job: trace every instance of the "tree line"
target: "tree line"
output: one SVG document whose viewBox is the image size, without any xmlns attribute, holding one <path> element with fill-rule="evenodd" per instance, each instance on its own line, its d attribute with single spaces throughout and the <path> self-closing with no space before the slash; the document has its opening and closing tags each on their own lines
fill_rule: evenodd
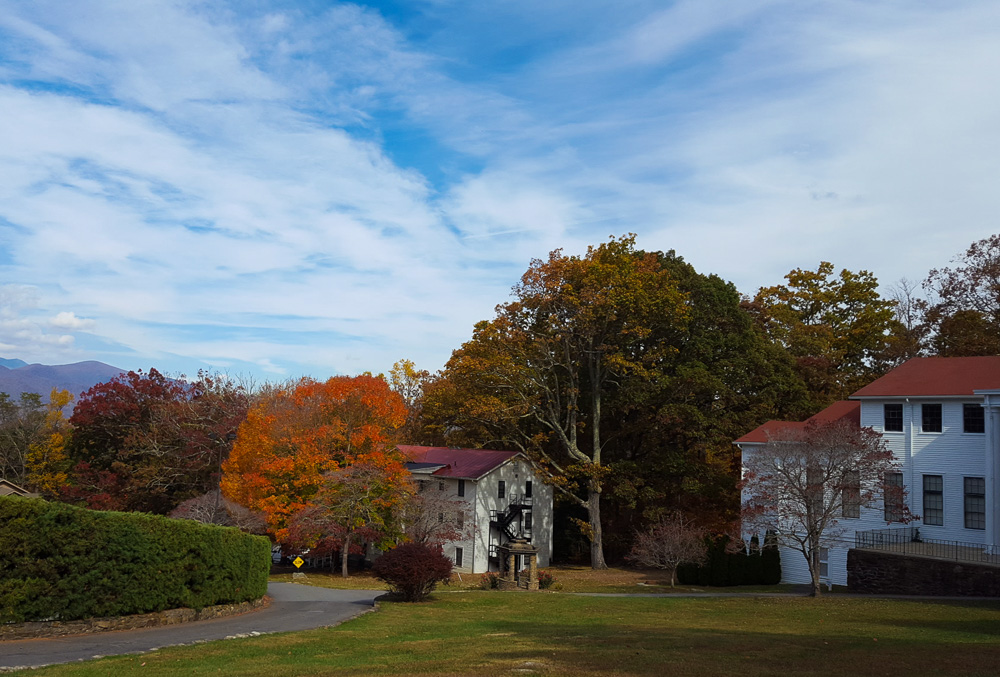
<svg viewBox="0 0 1000 677">
<path fill-rule="evenodd" d="M 709 530 L 724 531 L 738 516 L 739 453 L 730 442 L 767 419 L 803 419 L 912 357 L 1000 354 L 1000 234 L 975 242 L 946 267 L 930 271 L 921 285 L 903 279 L 883 292 L 871 272 L 838 270 L 830 262 L 788 272 L 783 282 L 746 296 L 718 275 L 701 273 L 674 252 L 645 252 L 630 234 L 589 248 L 583 256 L 556 251 L 532 264 L 492 319 L 481 321 L 440 372 L 431 374 L 402 359 L 388 374 L 254 385 L 202 372 L 192 381 L 168 378 L 156 370 L 130 372 L 80 394 L 68 419 L 69 392 L 53 392 L 47 404 L 38 395 L 0 396 L 0 471 L 6 478 L 52 498 L 93 508 L 176 514 L 270 533 L 275 538 L 338 548 L 345 558 L 353 543 L 399 539 L 406 521 L 420 522 L 395 443 L 521 449 L 558 491 L 565 530 L 562 550 L 579 549 L 597 568 L 627 555 L 637 532 L 678 510 Z"/>
</svg>

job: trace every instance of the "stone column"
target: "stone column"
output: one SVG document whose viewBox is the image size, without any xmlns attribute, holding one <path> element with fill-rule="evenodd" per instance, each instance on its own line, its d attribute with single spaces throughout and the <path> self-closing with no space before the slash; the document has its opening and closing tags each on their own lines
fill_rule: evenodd
<svg viewBox="0 0 1000 677">
<path fill-rule="evenodd" d="M 528 590 L 539 590 L 538 578 L 537 555 L 535 552 L 526 556 L 529 558 L 529 573 Z"/>
</svg>

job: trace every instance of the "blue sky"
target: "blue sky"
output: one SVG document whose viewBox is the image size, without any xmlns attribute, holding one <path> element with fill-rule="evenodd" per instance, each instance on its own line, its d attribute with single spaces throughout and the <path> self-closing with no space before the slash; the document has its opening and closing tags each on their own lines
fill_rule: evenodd
<svg viewBox="0 0 1000 677">
<path fill-rule="evenodd" d="M 645 250 L 674 249 L 703 272 L 719 274 L 749 295 L 796 267 L 815 268 L 819 261 L 873 272 L 885 286 L 903 277 L 919 280 L 995 229 L 1000 207 L 1000 2 L 917 0 L 569 1 L 476 3 L 439 0 L 355 4 L 313 1 L 0 1 L 0 356 L 53 364 L 95 359 L 119 366 L 192 374 L 202 367 L 264 379 L 387 371 L 401 357 L 434 371 L 503 300 L 531 261 L 558 247 L 575 254 L 614 235 L 634 232 Z"/>
</svg>

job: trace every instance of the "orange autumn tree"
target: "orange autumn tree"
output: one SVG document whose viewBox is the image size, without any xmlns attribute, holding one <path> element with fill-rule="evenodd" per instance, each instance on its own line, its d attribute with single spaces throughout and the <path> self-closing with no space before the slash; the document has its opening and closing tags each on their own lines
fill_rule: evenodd
<svg viewBox="0 0 1000 677">
<path fill-rule="evenodd" d="M 274 389 L 251 408 L 245 421 L 240 427 L 229 459 L 223 465 L 222 493 L 229 499 L 266 515 L 269 532 L 280 542 L 287 542 L 294 517 L 328 502 L 338 477 L 349 477 L 344 471 L 359 462 L 383 468 L 391 486 L 385 491 L 403 496 L 408 493 L 408 474 L 403 471 L 403 461 L 394 446 L 396 433 L 406 420 L 407 410 L 402 397 L 391 390 L 383 378 L 363 375 L 355 377 L 340 376 L 321 382 L 306 378 L 289 387 Z"/>
</svg>

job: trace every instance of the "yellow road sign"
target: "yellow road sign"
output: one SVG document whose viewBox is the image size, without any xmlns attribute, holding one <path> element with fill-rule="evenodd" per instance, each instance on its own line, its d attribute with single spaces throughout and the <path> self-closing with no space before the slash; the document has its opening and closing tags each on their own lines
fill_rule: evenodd
<svg viewBox="0 0 1000 677">
<path fill-rule="evenodd" d="M 304 563 L 304 559 L 303 561 L 301 557 L 296 557 L 293 561 L 292 563 L 294 564 L 296 568 L 300 568 Z"/>
</svg>

